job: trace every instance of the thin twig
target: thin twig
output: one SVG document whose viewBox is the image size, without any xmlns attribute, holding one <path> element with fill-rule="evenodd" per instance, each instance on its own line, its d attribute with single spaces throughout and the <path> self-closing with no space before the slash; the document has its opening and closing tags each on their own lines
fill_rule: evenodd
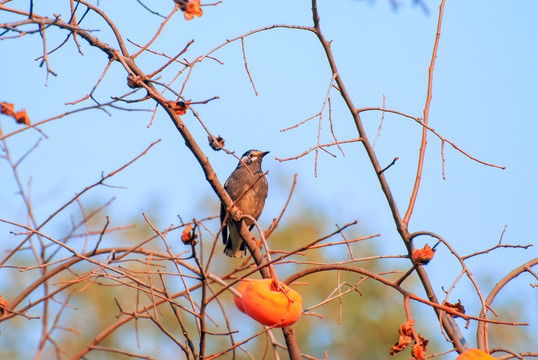
<svg viewBox="0 0 538 360">
<path fill-rule="evenodd" d="M 434 68 L 437 55 L 438 46 L 441 33 L 441 27 L 445 2 L 445 0 L 442 0 L 439 8 L 439 12 L 437 30 L 430 63 L 428 77 L 428 85 L 426 98 L 426 102 L 424 108 L 424 116 L 423 121 L 424 125 L 428 127 L 429 119 L 429 111 L 432 97 Z M 404 224 L 408 224 L 414 208 L 415 203 L 417 198 L 422 176 L 427 140 L 427 128 L 425 127 L 422 130 L 421 146 L 419 152 L 419 156 L 414 186 L 412 192 L 407 210 L 403 219 Z"/>
<path fill-rule="evenodd" d="M 251 83 L 256 96 L 258 96 L 258 93 L 256 88 L 249 70 L 247 61 L 246 57 L 244 41 L 244 37 L 245 36 L 241 37 L 241 41 L 242 51 L 245 69 Z"/>
</svg>

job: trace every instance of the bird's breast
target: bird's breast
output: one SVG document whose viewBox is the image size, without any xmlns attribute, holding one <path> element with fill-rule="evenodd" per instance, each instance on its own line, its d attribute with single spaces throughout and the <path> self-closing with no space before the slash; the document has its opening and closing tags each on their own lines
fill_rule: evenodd
<svg viewBox="0 0 538 360">
<path fill-rule="evenodd" d="M 267 197 L 268 188 L 267 181 L 263 176 L 257 183 L 250 187 L 250 183 L 241 190 L 244 194 L 242 198 L 238 201 L 237 206 L 241 211 L 244 214 L 250 215 L 257 220 L 261 214 L 264 207 L 266 197 Z M 252 222 L 245 218 L 246 225 L 250 225 Z"/>
</svg>

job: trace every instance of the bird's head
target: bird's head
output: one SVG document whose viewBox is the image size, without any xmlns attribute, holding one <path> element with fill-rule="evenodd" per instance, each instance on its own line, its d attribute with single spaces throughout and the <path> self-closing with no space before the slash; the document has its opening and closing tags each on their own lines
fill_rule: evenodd
<svg viewBox="0 0 538 360">
<path fill-rule="evenodd" d="M 243 163 L 247 165 L 247 166 L 251 164 L 257 163 L 261 164 L 263 157 L 269 153 L 269 151 L 263 152 L 259 150 L 251 149 L 244 153 L 241 158 L 241 163 Z"/>
</svg>

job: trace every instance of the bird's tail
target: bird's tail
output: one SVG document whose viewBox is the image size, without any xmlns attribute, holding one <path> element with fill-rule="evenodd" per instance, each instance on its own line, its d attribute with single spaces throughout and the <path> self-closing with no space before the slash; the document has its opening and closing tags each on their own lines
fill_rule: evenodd
<svg viewBox="0 0 538 360">
<path fill-rule="evenodd" d="M 239 258 L 243 257 L 246 253 L 246 248 L 244 242 L 238 232 L 234 223 L 232 226 L 228 226 L 229 230 L 229 234 L 226 243 L 224 252 L 227 256 L 232 257 Z"/>
<path fill-rule="evenodd" d="M 230 257 L 241 258 L 244 256 L 245 252 L 244 250 L 239 249 L 235 250 L 231 248 L 226 248 L 224 254 Z"/>
</svg>

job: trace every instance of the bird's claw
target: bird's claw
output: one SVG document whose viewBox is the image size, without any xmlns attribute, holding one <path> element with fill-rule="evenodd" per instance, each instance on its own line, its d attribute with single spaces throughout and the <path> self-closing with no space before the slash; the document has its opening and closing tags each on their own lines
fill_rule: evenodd
<svg viewBox="0 0 538 360">
<path fill-rule="evenodd" d="M 243 214 L 241 210 L 235 205 L 229 210 L 229 211 L 231 218 L 235 221 L 240 221 Z"/>
</svg>

